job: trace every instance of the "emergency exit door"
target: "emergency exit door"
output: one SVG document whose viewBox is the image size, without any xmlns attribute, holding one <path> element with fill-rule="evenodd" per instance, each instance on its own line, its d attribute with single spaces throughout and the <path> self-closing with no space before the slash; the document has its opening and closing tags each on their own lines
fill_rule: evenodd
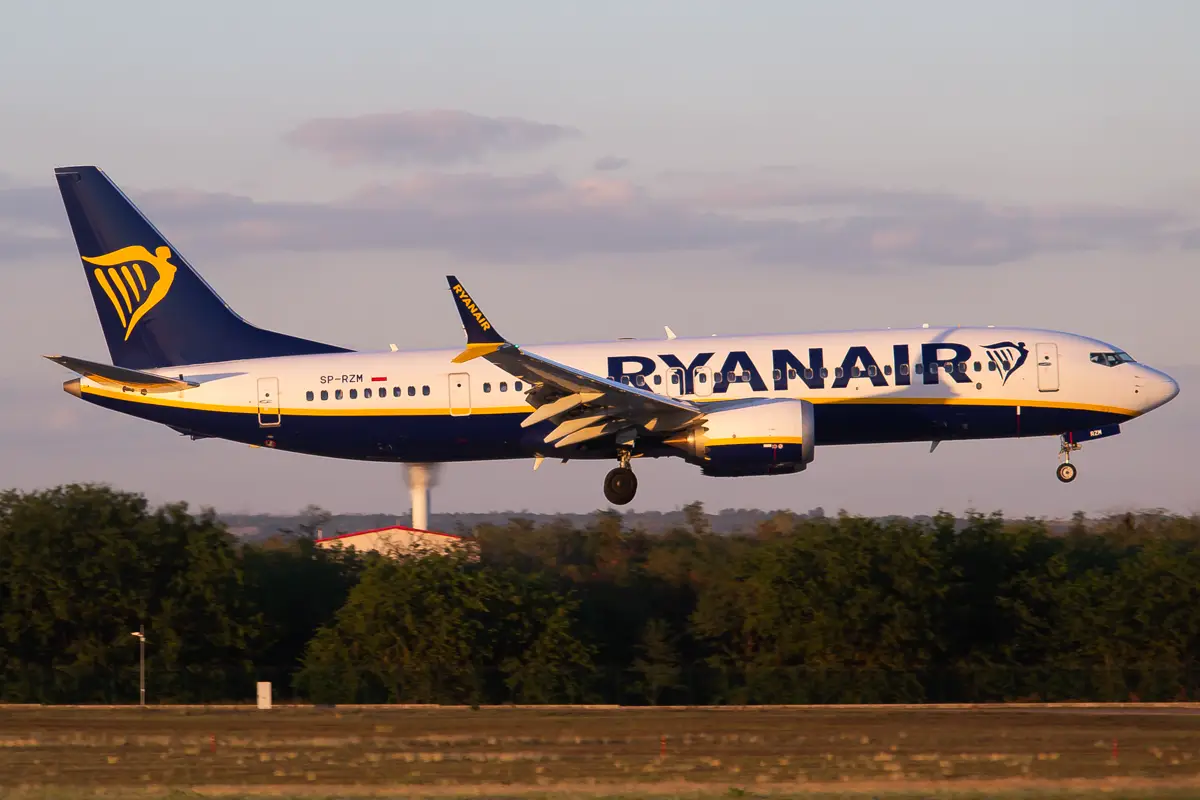
<svg viewBox="0 0 1200 800">
<path fill-rule="evenodd" d="M 1037 362 L 1037 375 L 1039 392 L 1059 391 L 1059 371 L 1057 345 L 1053 343 L 1037 343 L 1035 351 Z"/>
<path fill-rule="evenodd" d="M 471 414 L 470 377 L 468 373 L 453 373 L 448 376 L 449 386 L 449 408 L 451 416 L 464 416 Z"/>
<path fill-rule="evenodd" d="M 261 427 L 275 427 L 281 425 L 281 417 L 279 395 L 279 379 L 274 377 L 266 377 L 257 379 L 257 404 L 258 422 Z"/>
</svg>

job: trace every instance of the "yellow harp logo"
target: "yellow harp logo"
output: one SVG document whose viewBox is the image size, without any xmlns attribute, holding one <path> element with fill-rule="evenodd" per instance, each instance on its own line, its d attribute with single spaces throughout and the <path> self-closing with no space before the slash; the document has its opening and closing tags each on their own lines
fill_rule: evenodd
<svg viewBox="0 0 1200 800">
<path fill-rule="evenodd" d="M 84 261 L 97 266 L 93 273 L 95 279 L 110 301 L 125 332 L 126 341 L 139 321 L 166 296 L 173 282 L 177 268 L 169 262 L 172 256 L 170 249 L 164 246 L 157 247 L 153 255 L 141 244 L 127 247 L 96 257 L 83 257 Z M 153 269 L 153 273 L 147 276 L 147 268 Z"/>
</svg>

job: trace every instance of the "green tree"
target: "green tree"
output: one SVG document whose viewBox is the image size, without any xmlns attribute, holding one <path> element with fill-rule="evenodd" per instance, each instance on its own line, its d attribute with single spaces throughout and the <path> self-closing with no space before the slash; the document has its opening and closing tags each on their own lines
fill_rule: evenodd
<svg viewBox="0 0 1200 800">
<path fill-rule="evenodd" d="M 39 492 L 0 494 L 0 671 L 5 699 L 32 702 L 107 702 L 137 699 L 137 646 L 131 633 L 144 623 L 150 644 L 147 648 L 148 695 L 157 699 L 220 699 L 244 695 L 251 679 L 251 642 L 247 634 L 256 620 L 243 592 L 242 576 L 232 539 L 210 512 L 194 518 L 181 503 L 150 511 L 144 498 L 102 486 L 72 485 Z"/>
</svg>

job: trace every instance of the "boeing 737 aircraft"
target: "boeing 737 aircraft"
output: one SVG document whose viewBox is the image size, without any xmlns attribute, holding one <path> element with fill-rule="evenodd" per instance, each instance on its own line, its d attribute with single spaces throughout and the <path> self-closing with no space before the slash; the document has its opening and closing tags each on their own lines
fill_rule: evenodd
<svg viewBox="0 0 1200 800">
<path fill-rule="evenodd" d="M 1027 437 L 1060 437 L 1058 479 L 1070 483 L 1077 474 L 1069 456 L 1082 442 L 1118 434 L 1121 424 L 1169 402 L 1178 392 L 1176 381 L 1101 340 L 1047 330 L 985 327 L 956 327 L 692 338 L 608 342 L 525 346 L 507 341 L 459 280 L 447 279 L 466 334 L 465 350 L 358 352 L 255 327 L 233 312 L 102 171 L 92 166 L 56 168 L 56 176 L 113 365 L 62 356 L 47 357 L 81 376 L 63 384 L 65 391 L 88 402 L 170 427 L 195 439 L 213 438 L 336 458 L 416 464 L 525 458 L 608 459 L 619 465 L 604 478 L 604 496 L 613 504 L 629 503 L 637 490 L 632 458 L 678 456 L 712 476 L 780 475 L 801 472 L 814 460 L 815 446 L 924 441 Z"/>
</svg>

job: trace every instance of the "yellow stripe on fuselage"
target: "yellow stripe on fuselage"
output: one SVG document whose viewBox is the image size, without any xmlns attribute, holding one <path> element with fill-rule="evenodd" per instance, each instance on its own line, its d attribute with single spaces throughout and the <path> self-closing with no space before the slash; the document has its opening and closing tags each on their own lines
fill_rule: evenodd
<svg viewBox="0 0 1200 800">
<path fill-rule="evenodd" d="M 256 401 L 247 401 L 246 405 L 231 405 L 195 402 L 181 399 L 110 390 L 101 387 L 82 385 L 80 389 L 82 394 L 89 394 L 135 404 L 159 406 L 186 410 L 225 413 L 259 414 L 259 407 Z M 342 406 L 334 408 L 319 408 L 302 406 L 293 408 L 270 408 L 270 414 L 280 413 L 285 416 L 359 417 L 366 416 L 435 416 L 450 415 L 450 408 L 385 408 L 379 407 L 357 408 Z M 528 406 L 511 406 L 507 407 L 471 408 L 471 414 L 526 414 L 533 410 Z M 332 402 L 350 403 L 359 402 L 347 400 Z"/>
<path fill-rule="evenodd" d="M 816 405 L 940 405 L 985 406 L 1005 408 L 1041 408 L 1108 413 L 1129 417 L 1139 416 L 1141 412 L 1113 406 L 1043 400 L 1007 400 L 955 397 L 931 398 L 901 397 L 879 397 L 875 398 L 790 398 L 808 400 Z M 258 414 L 258 404 L 248 399 L 245 405 L 229 405 L 197 402 L 179 398 L 145 395 L 106 389 L 102 387 L 82 385 L 81 392 L 126 402 L 208 412 Z M 368 416 L 433 416 L 450 415 L 450 408 L 374 407 L 356 408 L 349 404 L 361 401 L 332 401 L 341 404 L 330 408 L 304 406 L 279 408 L 278 413 L 287 416 L 363 417 Z M 529 414 L 534 409 L 527 405 L 493 407 L 473 407 L 469 413 L 477 415 Z M 744 398 L 691 398 L 701 404 Z"/>
<path fill-rule="evenodd" d="M 803 445 L 803 437 L 785 436 L 776 437 L 766 436 L 756 437 L 736 437 L 704 440 L 705 447 L 714 447 L 730 445 L 756 445 L 789 444 Z"/>
<path fill-rule="evenodd" d="M 1141 412 L 1113 406 L 1081 403 L 1040 400 L 1013 400 L 960 397 L 936 398 L 905 397 L 821 398 L 771 398 L 775 399 L 805 399 L 816 405 L 940 405 L 983 406 L 1013 408 L 1049 408 L 1063 410 L 1094 411 L 1134 417 L 1139 416 Z M 728 399 L 747 399 L 745 398 L 692 398 L 698 403 L 722 402 Z"/>
</svg>

